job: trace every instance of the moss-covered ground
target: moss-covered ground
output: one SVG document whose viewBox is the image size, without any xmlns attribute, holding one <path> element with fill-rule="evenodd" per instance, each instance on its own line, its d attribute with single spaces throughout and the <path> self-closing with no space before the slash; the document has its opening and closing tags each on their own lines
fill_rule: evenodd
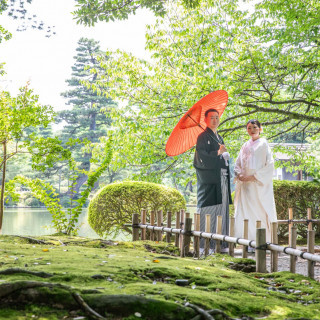
<svg viewBox="0 0 320 320">
<path fill-rule="evenodd" d="M 121 297 L 121 301 L 115 300 L 115 304 L 120 303 L 120 308 L 104 310 L 102 315 L 107 319 L 169 319 L 169 312 L 177 312 L 176 306 L 183 306 L 188 302 L 206 310 L 219 309 L 232 318 L 243 319 L 247 316 L 257 319 L 320 319 L 320 283 L 300 275 L 283 272 L 268 274 L 245 273 L 229 269 L 229 263 L 240 261 L 227 255 L 217 255 L 198 260 L 191 258 L 180 258 L 173 255 L 175 248 L 164 243 L 144 242 L 126 242 L 114 244 L 103 241 L 61 236 L 38 237 L 46 242 L 41 244 L 32 243 L 27 239 L 9 236 L 0 236 L 0 271 L 15 268 L 31 271 L 42 271 L 53 275 L 45 279 L 33 274 L 17 273 L 0 275 L 0 319 L 87 319 L 91 318 L 71 301 L 69 309 L 64 287 L 43 289 L 41 293 L 33 294 L 34 300 L 27 302 L 26 295 L 17 290 L 10 295 L 1 295 L 5 287 L 11 284 L 29 282 L 41 282 L 64 285 L 74 292 L 78 292 L 90 306 L 96 305 L 100 297 Z M 128 310 L 125 305 L 127 295 L 144 298 L 149 302 L 157 299 L 159 303 L 149 303 L 148 306 L 134 302 Z M 196 314 L 192 308 L 181 319 L 192 319 Z M 175 283 L 178 278 L 188 280 L 188 286 L 180 286 Z M 178 319 L 178 315 L 171 318 Z M 243 262 L 252 263 L 248 260 Z"/>
</svg>

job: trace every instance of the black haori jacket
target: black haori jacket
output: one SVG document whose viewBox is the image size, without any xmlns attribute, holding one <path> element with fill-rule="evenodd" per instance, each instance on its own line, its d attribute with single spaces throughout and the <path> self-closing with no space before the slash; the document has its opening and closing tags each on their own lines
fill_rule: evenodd
<svg viewBox="0 0 320 320">
<path fill-rule="evenodd" d="M 217 140 L 214 133 L 210 128 L 206 128 L 206 130 L 198 136 L 197 141 L 196 150 L 194 158 L 194 165 L 197 175 L 197 207 L 200 208 L 220 204 L 222 203 L 221 178 L 221 169 L 227 169 L 228 175 L 228 192 L 229 204 L 232 204 L 230 185 L 230 167 L 225 165 L 225 161 L 220 154 L 218 157 L 219 145 L 216 140 Z M 218 134 L 219 143 L 224 144 L 222 137 Z"/>
</svg>

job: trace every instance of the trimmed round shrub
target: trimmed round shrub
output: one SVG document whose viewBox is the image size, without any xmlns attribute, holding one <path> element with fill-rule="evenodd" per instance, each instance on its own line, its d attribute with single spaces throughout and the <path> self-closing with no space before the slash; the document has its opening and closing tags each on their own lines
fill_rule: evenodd
<svg viewBox="0 0 320 320">
<path fill-rule="evenodd" d="M 316 182 L 302 181 L 274 180 L 273 182 L 276 207 L 278 220 L 283 220 L 288 219 L 288 208 L 293 208 L 293 219 L 307 219 L 307 208 L 311 208 L 313 219 L 319 219 L 320 217 L 319 213 L 320 201 L 320 184 Z M 297 224 L 297 230 L 300 236 L 306 237 L 307 233 L 307 225 Z M 279 225 L 279 235 L 282 237 L 287 235 L 288 231 L 288 224 L 284 225 Z M 318 234 L 319 232 L 319 225 L 313 224 L 314 228 Z"/>
<path fill-rule="evenodd" d="M 38 199 L 31 197 L 29 199 L 28 197 L 25 201 L 25 205 L 31 207 L 41 207 L 39 206 L 43 205 Z"/>
<path fill-rule="evenodd" d="M 135 213 L 141 214 L 141 209 L 147 209 L 147 222 L 151 211 L 163 210 L 164 217 L 167 211 L 175 212 L 186 207 L 186 203 L 183 196 L 180 192 L 173 188 L 158 184 L 139 181 L 123 181 L 125 182 L 114 183 L 106 186 L 99 191 L 90 202 L 88 212 L 88 221 L 93 230 L 101 237 L 111 235 L 109 234 L 117 233 L 121 230 L 132 232 L 131 228 L 123 225 L 132 222 L 132 215 Z"/>
</svg>

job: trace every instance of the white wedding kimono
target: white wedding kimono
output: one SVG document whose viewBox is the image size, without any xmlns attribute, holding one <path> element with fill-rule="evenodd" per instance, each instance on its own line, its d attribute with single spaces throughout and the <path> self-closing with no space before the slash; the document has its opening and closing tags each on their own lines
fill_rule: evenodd
<svg viewBox="0 0 320 320">
<path fill-rule="evenodd" d="M 261 227 L 266 229 L 266 241 L 271 242 L 271 222 L 277 221 L 276 211 L 273 190 L 273 179 L 274 163 L 270 147 L 265 138 L 260 138 L 254 141 L 251 139 L 244 144 L 241 149 L 235 164 L 236 186 L 234 203 L 235 209 L 235 237 L 243 238 L 243 219 L 249 219 L 249 240 L 256 240 L 256 221 L 261 220 Z M 257 181 L 245 182 L 241 181 L 236 177 L 241 174 L 247 176 L 254 175 Z"/>
</svg>

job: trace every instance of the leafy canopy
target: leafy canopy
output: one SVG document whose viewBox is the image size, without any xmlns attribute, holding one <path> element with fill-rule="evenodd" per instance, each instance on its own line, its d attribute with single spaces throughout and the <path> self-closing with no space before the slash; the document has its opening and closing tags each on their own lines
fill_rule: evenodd
<svg viewBox="0 0 320 320">
<path fill-rule="evenodd" d="M 17 97 L 12 97 L 9 93 L 4 91 L 0 92 L 0 142 L 19 141 L 22 139 L 27 128 L 41 125 L 46 126 L 53 120 L 54 114 L 52 107 L 42 105 L 38 103 L 38 96 L 34 94 L 27 86 L 21 88 Z"/>
<path fill-rule="evenodd" d="M 203 1 L 200 6 L 192 10 L 178 4 L 172 4 L 163 18 L 159 18 L 153 26 L 149 26 L 146 36 L 146 47 L 153 57 L 150 61 L 144 61 L 122 51 L 110 52 L 100 58 L 104 72 L 93 70 L 99 74 L 96 89 L 111 98 L 120 98 L 128 104 L 113 115 L 118 124 L 118 142 L 122 151 L 116 161 L 142 166 L 152 165 L 160 162 L 174 165 L 185 162 L 190 163 L 191 151 L 174 159 L 168 159 L 164 151 L 166 142 L 172 129 L 187 109 L 203 96 L 215 90 L 224 89 L 229 92 L 229 104 L 221 120 L 220 132 L 224 137 L 229 150 L 235 155 L 246 138 L 245 124 L 249 118 L 259 118 L 265 128 L 264 133 L 269 140 L 280 141 L 287 141 L 294 138 L 304 141 L 306 136 L 319 135 L 320 111 L 319 65 L 320 59 L 318 27 L 320 3 L 310 0 L 301 0 L 287 1 L 285 6 L 282 0 L 264 1 L 243 7 L 243 2 L 235 0 Z"/>
<path fill-rule="evenodd" d="M 85 25 L 92 26 L 99 21 L 111 21 L 127 19 L 130 14 L 135 14 L 138 9 L 144 8 L 149 9 L 157 16 L 163 16 L 166 12 L 166 5 L 171 2 L 168 0 L 129 0 L 125 1 L 113 0 L 77 0 L 77 8 L 73 13 L 77 22 Z M 176 0 L 175 2 L 179 2 L 190 8 L 196 7 L 200 4 L 201 0 Z"/>
</svg>

